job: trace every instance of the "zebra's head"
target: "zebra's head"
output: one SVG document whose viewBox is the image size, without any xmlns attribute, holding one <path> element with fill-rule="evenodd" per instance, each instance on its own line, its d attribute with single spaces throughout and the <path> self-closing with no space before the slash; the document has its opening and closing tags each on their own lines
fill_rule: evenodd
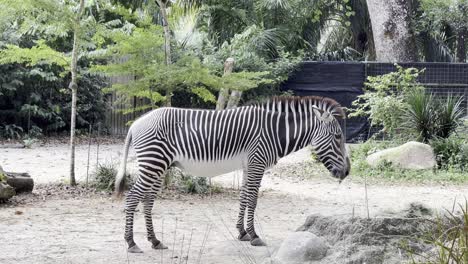
<svg viewBox="0 0 468 264">
<path fill-rule="evenodd" d="M 346 118 L 343 109 L 339 106 L 333 106 L 329 108 L 325 107 L 317 107 L 313 106 L 313 110 L 315 117 L 316 125 L 315 132 L 312 138 L 312 145 L 319 159 L 331 173 L 333 177 L 340 179 L 340 181 L 349 175 L 351 166 L 347 151 L 345 145 L 346 140 L 338 120 Z"/>
</svg>

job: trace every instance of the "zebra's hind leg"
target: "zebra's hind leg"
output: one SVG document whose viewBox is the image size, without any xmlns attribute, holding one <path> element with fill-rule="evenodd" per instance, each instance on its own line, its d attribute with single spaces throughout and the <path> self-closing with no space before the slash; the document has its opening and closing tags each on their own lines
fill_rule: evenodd
<svg viewBox="0 0 468 264">
<path fill-rule="evenodd" d="M 126 200 L 126 205 L 125 209 L 126 217 L 125 234 L 124 237 L 128 245 L 128 252 L 133 253 L 142 253 L 143 251 L 138 247 L 134 241 L 133 236 L 133 226 L 134 216 L 135 210 L 139 202 L 143 196 L 140 190 L 136 188 L 137 184 L 135 184 L 128 194 Z"/>
<path fill-rule="evenodd" d="M 238 228 L 239 234 L 238 239 L 242 241 L 250 241 L 251 239 L 249 235 L 246 231 L 244 227 L 245 210 L 247 206 L 246 191 L 247 173 L 247 169 L 248 168 L 244 167 L 243 174 L 243 179 L 239 197 L 240 205 L 238 219 L 236 226 L 237 230 Z"/>
<path fill-rule="evenodd" d="M 161 187 L 159 187 L 158 190 L 154 190 L 153 193 L 146 195 L 143 204 L 144 210 L 145 220 L 147 231 L 147 238 L 152 244 L 152 248 L 155 249 L 167 249 L 168 247 L 166 246 L 160 241 L 156 238 L 154 231 L 152 219 L 152 210 L 157 192 Z M 159 185 L 160 186 L 160 183 L 158 183 Z"/>
</svg>

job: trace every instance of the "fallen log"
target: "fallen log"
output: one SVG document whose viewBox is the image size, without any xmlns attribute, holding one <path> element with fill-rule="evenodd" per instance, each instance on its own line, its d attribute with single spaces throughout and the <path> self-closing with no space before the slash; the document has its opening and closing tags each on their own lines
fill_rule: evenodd
<svg viewBox="0 0 468 264">
<path fill-rule="evenodd" d="M 33 180 L 28 173 L 20 173 L 6 172 L 6 183 L 11 186 L 15 189 L 16 193 L 29 192 L 33 190 L 34 186 L 34 182 Z"/>
<path fill-rule="evenodd" d="M 4 180 L 3 181 L 10 186 L 13 187 L 16 193 L 29 192 L 33 190 L 34 186 L 34 182 L 33 180 L 28 173 L 21 173 L 7 172 L 3 170 L 1 166 L 0 167 L 0 181 Z"/>
</svg>

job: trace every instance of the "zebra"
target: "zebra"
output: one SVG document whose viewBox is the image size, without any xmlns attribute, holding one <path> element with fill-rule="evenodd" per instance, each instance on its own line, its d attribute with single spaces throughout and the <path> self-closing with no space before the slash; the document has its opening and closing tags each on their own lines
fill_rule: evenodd
<svg viewBox="0 0 468 264">
<path fill-rule="evenodd" d="M 133 225 L 135 209 L 142 200 L 148 240 L 154 249 L 167 249 L 165 245 L 157 239 L 154 232 L 151 213 L 156 194 L 161 191 L 165 171 L 171 166 L 175 166 L 196 176 L 212 177 L 239 169 L 243 169 L 243 180 L 240 192 L 240 204 L 237 225 L 239 234 L 238 239 L 242 241 L 249 241 L 252 246 L 262 246 L 266 245 L 256 233 L 254 225 L 254 213 L 256 208 L 259 189 L 265 170 L 275 165 L 280 158 L 305 147 L 311 145 L 320 160 L 336 179 L 343 180 L 350 172 L 350 162 L 345 146 L 345 141 L 339 120 L 345 118 L 344 109 L 334 100 L 326 97 L 310 96 L 306 97 L 288 96 L 279 96 L 262 102 L 227 110 L 209 110 L 166 107 L 154 110 L 137 119 L 130 127 L 125 142 L 122 161 L 116 179 L 116 193 L 121 195 L 123 191 L 123 183 L 129 147 L 132 142 L 136 153 L 138 166 L 138 177 L 127 195 L 125 210 L 126 214 L 125 237 L 129 252 L 136 253 L 142 252 L 133 240 Z M 247 213 L 247 230 L 243 225 Z"/>
</svg>

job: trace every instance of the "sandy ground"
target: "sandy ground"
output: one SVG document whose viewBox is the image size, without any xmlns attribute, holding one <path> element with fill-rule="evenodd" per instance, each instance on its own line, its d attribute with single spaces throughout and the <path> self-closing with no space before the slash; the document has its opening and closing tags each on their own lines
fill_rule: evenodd
<svg viewBox="0 0 468 264">
<path fill-rule="evenodd" d="M 164 251 L 154 251 L 146 241 L 143 217 L 139 212 L 136 216 L 135 240 L 146 253 L 137 255 L 126 253 L 126 246 L 123 240 L 123 201 L 114 201 L 106 195 L 78 198 L 45 197 L 19 206 L 0 206 L 0 263 L 259 263 L 275 251 L 281 241 L 303 223 L 307 215 L 318 213 L 325 215 L 366 216 L 368 211 L 372 218 L 399 211 L 412 202 L 419 202 L 437 210 L 451 207 L 455 199 L 461 202 L 468 193 L 468 186 L 432 185 L 403 186 L 399 185 L 371 185 L 367 187 L 368 207 L 366 201 L 366 192 L 363 184 L 347 180 L 340 184 L 327 175 L 319 176 L 308 179 L 296 178 L 285 175 L 300 162 L 309 159 L 308 151 L 304 150 L 281 160 L 277 167 L 267 173 L 262 184 L 257 213 L 257 229 L 269 246 L 262 248 L 251 247 L 247 242 L 238 242 L 234 238 L 237 234 L 235 228 L 238 205 L 236 193 L 229 192 L 211 197 L 186 196 L 158 199 L 153 210 L 153 216 L 157 234 L 170 248 Z M 57 144 L 29 149 L 0 149 L 0 163 L 6 171 L 29 172 L 37 183 L 66 182 L 68 163 L 68 149 L 66 145 Z M 79 145 L 77 149 L 76 171 L 79 182 L 86 179 L 88 145 Z M 110 144 L 100 147 L 99 162 L 118 162 L 122 145 Z M 213 181 L 226 187 L 237 188 L 240 181 L 240 172 L 236 172 L 213 178 Z M 90 173 L 94 170 L 96 161 L 96 146 L 92 146 L 90 158 Z M 130 158 L 129 171 L 135 171 L 135 162 Z"/>
</svg>

